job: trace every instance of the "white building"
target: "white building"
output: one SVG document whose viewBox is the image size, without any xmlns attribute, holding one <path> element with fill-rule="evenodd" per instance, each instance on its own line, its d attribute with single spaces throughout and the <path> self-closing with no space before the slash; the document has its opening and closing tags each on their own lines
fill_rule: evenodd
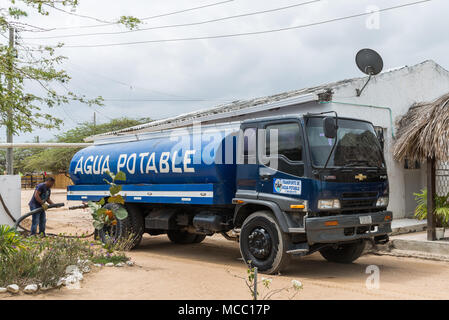
<svg viewBox="0 0 449 320">
<path fill-rule="evenodd" d="M 205 110 L 193 112 L 157 121 L 131 128 L 94 137 L 94 140 L 125 134 L 155 131 L 189 126 L 196 122 L 200 122 L 204 125 L 216 123 L 231 122 L 266 116 L 290 114 L 301 114 L 309 112 L 337 111 L 339 116 L 363 119 L 370 121 L 377 127 L 382 128 L 385 144 L 384 152 L 389 171 L 390 191 L 390 204 L 389 209 L 393 211 L 395 218 L 412 217 L 416 205 L 413 193 L 425 188 L 426 178 L 425 164 L 421 165 L 421 169 L 406 169 L 405 163 L 399 163 L 392 158 L 392 146 L 395 134 L 395 121 L 405 114 L 412 105 L 419 102 L 432 101 L 449 92 L 449 72 L 433 61 L 427 61 L 410 67 L 404 67 L 386 71 L 378 75 L 371 80 L 359 98 L 355 90 L 362 88 L 367 81 L 367 77 L 350 79 L 315 87 L 288 92 L 272 96 L 245 101 L 239 101 Z"/>
</svg>

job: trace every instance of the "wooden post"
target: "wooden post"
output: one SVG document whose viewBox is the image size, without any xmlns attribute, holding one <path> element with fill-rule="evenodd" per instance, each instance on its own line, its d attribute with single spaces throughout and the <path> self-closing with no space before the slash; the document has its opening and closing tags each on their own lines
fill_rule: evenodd
<svg viewBox="0 0 449 320">
<path fill-rule="evenodd" d="M 258 268 L 256 267 L 254 267 L 254 300 L 258 300 L 258 290 L 257 292 L 258 288 Z"/>
<path fill-rule="evenodd" d="M 436 162 L 434 158 L 428 158 L 427 161 L 427 239 L 430 241 L 436 241 L 436 220 L 434 215 L 435 205 L 436 183 L 435 174 L 436 176 Z"/>
<path fill-rule="evenodd" d="M 8 63 L 8 67 L 10 74 L 7 78 L 8 82 L 7 89 L 8 87 L 8 92 L 12 97 L 13 87 L 13 69 L 14 67 L 13 62 L 15 55 L 14 49 L 15 43 L 15 30 L 12 26 L 9 29 L 9 45 L 10 55 Z M 6 170 L 8 175 L 14 175 L 13 160 L 13 148 L 8 146 L 6 156 Z M 13 100 L 9 100 L 8 103 L 7 118 L 9 122 L 12 122 L 14 115 L 13 109 L 14 110 Z M 9 125 L 7 128 L 7 143 L 13 143 L 13 124 L 9 123 Z"/>
</svg>

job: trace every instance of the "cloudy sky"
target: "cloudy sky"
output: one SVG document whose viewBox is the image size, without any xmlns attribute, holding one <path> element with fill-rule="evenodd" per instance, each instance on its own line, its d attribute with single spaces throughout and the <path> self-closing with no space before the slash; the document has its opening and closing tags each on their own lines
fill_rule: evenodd
<svg viewBox="0 0 449 320">
<path fill-rule="evenodd" d="M 354 64 L 354 56 L 359 49 L 369 47 L 382 53 L 386 68 L 415 64 L 431 58 L 449 70 L 449 38 L 446 34 L 449 29 L 449 1 L 437 0 L 380 13 L 380 17 L 366 16 L 279 32 L 225 38 L 154 42 L 154 40 L 182 39 L 256 32 L 310 24 L 363 13 L 376 8 L 381 9 L 414 2 L 418 0 L 332 0 L 322 1 L 292 0 L 234 0 L 205 8 L 169 15 L 164 14 L 225 1 L 215 0 L 89 0 L 81 0 L 76 14 L 95 17 L 103 21 L 113 21 L 124 14 L 146 19 L 141 27 L 151 30 L 118 34 L 126 28 L 51 10 L 49 18 L 33 14 L 27 19 L 28 23 L 46 28 L 57 28 L 53 31 L 21 34 L 22 42 L 32 45 L 63 42 L 68 46 L 58 51 L 69 58 L 63 66 L 73 78 L 69 86 L 73 91 L 90 97 L 103 96 L 106 106 L 93 108 L 76 103 L 51 111 L 64 120 L 64 130 L 73 127 L 79 122 L 92 121 L 95 109 L 100 123 L 120 116 L 162 118 L 209 107 L 228 101 L 263 96 L 362 75 Z M 40 136 L 41 140 L 49 139 L 58 131 L 37 130 L 32 134 L 22 135 L 14 141 L 30 141 L 33 136 Z M 211 20 L 274 9 L 288 6 L 292 8 L 206 23 Z M 66 36 L 100 33 L 96 35 L 69 37 Z M 196 25 L 172 27 L 176 25 L 192 23 Z M 5 140 L 5 133 L 1 130 L 0 139 Z M 307 5 L 293 6 L 303 2 L 311 2 Z M 146 42 L 134 45 L 122 43 Z M 9 1 L 1 0 L 2 7 Z M 123 44 L 103 47 L 106 44 Z"/>
</svg>

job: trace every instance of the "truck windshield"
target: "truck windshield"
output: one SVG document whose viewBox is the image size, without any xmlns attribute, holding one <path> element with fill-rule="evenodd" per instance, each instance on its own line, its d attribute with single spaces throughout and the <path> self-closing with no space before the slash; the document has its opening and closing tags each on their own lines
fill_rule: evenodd
<svg viewBox="0 0 449 320">
<path fill-rule="evenodd" d="M 361 121 L 338 119 L 338 134 L 336 147 L 329 160 L 328 167 L 370 167 L 385 168 L 381 148 L 373 127 L 370 123 Z M 335 140 L 326 138 L 324 134 L 323 125 L 323 118 L 308 118 L 306 122 L 306 128 L 312 160 L 314 167 L 324 167 Z"/>
</svg>

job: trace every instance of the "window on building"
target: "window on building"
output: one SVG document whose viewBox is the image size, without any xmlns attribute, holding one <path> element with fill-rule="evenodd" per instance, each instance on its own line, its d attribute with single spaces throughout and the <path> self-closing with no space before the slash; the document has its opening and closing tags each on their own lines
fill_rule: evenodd
<svg viewBox="0 0 449 320">
<path fill-rule="evenodd" d="M 405 159 L 404 162 L 404 169 L 420 169 L 421 167 L 421 165 L 419 161 L 410 161 L 409 159 Z"/>
</svg>

